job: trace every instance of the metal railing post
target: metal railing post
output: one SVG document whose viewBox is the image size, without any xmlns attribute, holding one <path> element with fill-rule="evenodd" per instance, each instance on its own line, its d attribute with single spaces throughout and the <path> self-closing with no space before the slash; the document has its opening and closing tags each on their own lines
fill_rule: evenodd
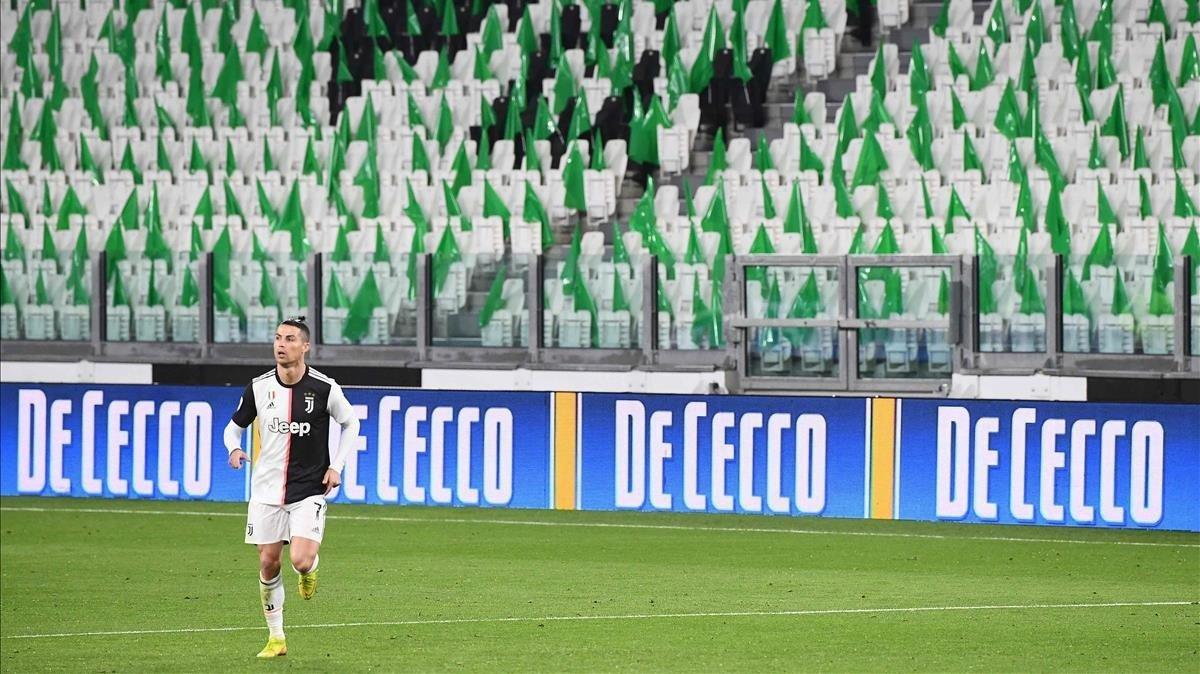
<svg viewBox="0 0 1200 674">
<path fill-rule="evenodd" d="M 428 352 L 431 342 L 434 301 L 431 256 L 427 253 L 421 253 L 417 261 L 417 291 L 416 344 L 419 360 L 424 361 L 428 359 Z"/>
<path fill-rule="evenodd" d="M 750 358 L 751 328 L 745 327 L 733 327 L 732 331 L 738 346 L 735 350 L 734 357 L 734 370 L 738 383 L 749 375 Z M 739 296 L 744 299 L 745 293 L 745 266 L 741 260 L 735 260 L 729 269 Z M 741 319 L 748 318 L 746 301 L 740 301 L 733 311 L 726 311 L 727 318 L 731 315 L 735 318 Z"/>
<path fill-rule="evenodd" d="M 965 256 L 964 262 L 966 267 L 964 271 L 964 294 L 969 311 L 965 318 L 964 345 L 967 361 L 966 365 L 971 368 L 977 367 L 979 359 L 980 336 L 979 332 L 981 315 L 979 303 L 979 272 L 978 257 L 974 255 Z"/>
<path fill-rule="evenodd" d="M 734 262 L 734 256 L 730 254 L 725 256 L 724 267 L 726 271 L 721 290 L 723 298 L 724 309 L 723 316 L 740 315 L 744 310 L 745 304 L 745 283 Z M 737 358 L 737 351 L 743 350 L 743 334 L 742 330 L 730 328 L 728 321 L 722 320 L 721 328 L 726 346 L 725 350 L 728 357 Z"/>
<path fill-rule="evenodd" d="M 528 274 L 527 302 L 528 312 L 528 339 L 529 359 L 531 363 L 539 363 L 541 356 L 541 351 L 544 347 L 544 336 L 542 330 L 544 319 L 544 285 L 542 280 L 544 276 L 545 260 L 544 254 L 538 254 L 529 265 Z"/>
<path fill-rule="evenodd" d="M 956 265 L 952 265 L 950 269 L 950 279 L 949 320 L 947 330 L 947 341 L 953 346 L 959 346 L 962 340 L 963 332 L 962 320 L 964 308 L 964 300 L 961 262 Z"/>
<path fill-rule="evenodd" d="M 93 257 L 92 282 L 92 303 L 89 309 L 91 325 L 90 334 L 93 354 L 98 356 L 101 352 L 103 343 L 107 336 L 107 253 L 101 250 Z"/>
<path fill-rule="evenodd" d="M 323 305 L 322 301 L 323 291 L 323 259 L 321 253 L 314 253 L 308 257 L 305 263 L 308 281 L 306 302 L 307 306 L 307 320 L 313 333 L 314 348 L 319 352 L 323 343 Z"/>
<path fill-rule="evenodd" d="M 953 354 L 951 365 L 952 372 L 963 364 L 966 352 L 964 336 L 969 332 L 964 325 L 967 318 L 967 295 L 965 291 L 964 272 L 964 264 L 960 256 L 956 264 L 952 265 L 950 272 L 951 276 L 950 292 L 949 323 L 947 331 L 947 339 Z"/>
<path fill-rule="evenodd" d="M 1198 261 L 1190 256 L 1181 256 L 1180 261 L 1174 268 L 1174 295 L 1173 300 L 1175 305 L 1174 318 L 1174 353 L 1177 369 L 1182 372 L 1188 371 L 1189 362 L 1189 326 L 1191 319 L 1191 306 L 1190 299 L 1192 290 L 1191 286 L 1192 268 Z"/>
<path fill-rule="evenodd" d="M 657 301 L 659 285 L 657 257 L 651 255 L 646 255 L 641 262 L 642 284 L 642 296 L 640 340 L 644 364 L 653 363 L 658 346 L 657 339 L 658 310 Z"/>
<path fill-rule="evenodd" d="M 856 329 L 839 329 L 840 369 L 843 385 L 849 390 L 859 377 L 858 365 L 860 332 Z M 839 297 L 840 307 L 840 315 L 851 321 L 858 320 L 858 307 L 857 303 L 858 291 L 858 280 L 857 267 L 851 264 L 850 256 L 843 256 L 840 271 L 843 287 Z"/>
<path fill-rule="evenodd" d="M 1055 253 L 1052 257 L 1051 269 L 1047 279 L 1046 296 L 1044 303 L 1045 315 L 1046 353 L 1048 366 L 1054 368 L 1061 367 L 1062 335 L 1062 282 L 1064 266 L 1063 256 Z"/>
<path fill-rule="evenodd" d="M 199 340 L 201 344 L 201 354 L 206 357 L 209 355 L 213 342 L 215 330 L 212 295 L 213 291 L 213 255 L 210 251 L 198 257 L 197 264 L 200 291 L 197 302 L 197 310 L 200 323 L 200 331 Z"/>
</svg>

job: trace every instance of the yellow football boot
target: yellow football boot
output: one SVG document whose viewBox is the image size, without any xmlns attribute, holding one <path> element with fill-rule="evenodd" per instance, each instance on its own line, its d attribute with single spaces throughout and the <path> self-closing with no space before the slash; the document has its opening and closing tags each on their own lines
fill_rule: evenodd
<svg viewBox="0 0 1200 674">
<path fill-rule="evenodd" d="M 286 642 L 285 638 L 270 637 L 265 647 L 257 655 L 258 658 L 269 658 L 285 656 L 287 652 Z"/>
<path fill-rule="evenodd" d="M 318 570 L 314 569 L 311 572 L 299 575 L 298 584 L 299 595 L 306 600 L 310 599 L 314 596 L 317 589 L 318 579 Z"/>
</svg>

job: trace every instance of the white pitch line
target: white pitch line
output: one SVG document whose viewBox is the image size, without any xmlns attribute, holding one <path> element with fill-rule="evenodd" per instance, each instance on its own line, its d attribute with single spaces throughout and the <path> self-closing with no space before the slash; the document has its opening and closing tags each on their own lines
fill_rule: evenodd
<svg viewBox="0 0 1200 674">
<path fill-rule="evenodd" d="M 778 617 L 966 611 L 1041 610 L 1139 607 L 1185 606 L 1198 605 L 1200 601 L 1156 601 L 1152 602 L 1122 602 L 1098 603 L 953 606 L 856 608 L 770 611 L 747 611 L 641 614 L 467 618 L 356 622 L 289 625 L 288 630 L 360 627 L 412 626 L 496 623 L 604 621 L 705 618 Z M 3 639 L 34 639 L 97 636 L 120 636 L 243 631 L 257 631 L 263 629 L 261 625 L 250 626 L 77 632 L 5 635 Z"/>
<path fill-rule="evenodd" d="M 1200 544 L 1186 543 L 1114 540 L 1090 540 L 1051 538 L 988 536 L 970 536 L 873 531 L 849 531 L 748 527 L 732 527 L 590 522 L 560 522 L 529 520 L 477 518 L 441 518 L 410 516 L 363 516 L 330 514 L 329 519 L 344 521 L 377 521 L 425 523 L 488 524 L 515 526 L 648 530 L 814 535 L 967 541 L 1035 543 L 1086 545 L 1112 545 L 1181 548 L 1200 548 Z M 245 518 L 243 514 L 234 512 L 103 508 L 63 508 L 0 506 L 0 512 L 95 513 L 106 514 L 171 515 L 206 517 L 232 517 Z"/>
</svg>

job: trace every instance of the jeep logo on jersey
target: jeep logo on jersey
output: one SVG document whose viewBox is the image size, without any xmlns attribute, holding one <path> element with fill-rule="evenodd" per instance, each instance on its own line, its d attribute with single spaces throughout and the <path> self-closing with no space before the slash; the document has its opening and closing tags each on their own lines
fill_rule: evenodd
<svg viewBox="0 0 1200 674">
<path fill-rule="evenodd" d="M 314 408 L 315 403 L 315 399 L 314 394 L 310 393 L 305 393 L 305 413 L 312 413 Z"/>
<path fill-rule="evenodd" d="M 307 422 L 289 422 L 283 421 L 278 418 L 273 418 L 264 430 L 271 432 L 284 434 L 288 433 L 301 436 L 309 435 L 311 429 L 311 424 Z"/>
</svg>

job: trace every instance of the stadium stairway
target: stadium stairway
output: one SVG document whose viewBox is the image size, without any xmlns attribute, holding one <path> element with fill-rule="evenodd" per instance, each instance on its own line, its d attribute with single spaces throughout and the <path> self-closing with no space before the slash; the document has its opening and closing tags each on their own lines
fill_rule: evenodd
<svg viewBox="0 0 1200 674">
<path fill-rule="evenodd" d="M 773 80 L 765 105 L 765 124 L 759 128 L 732 124 L 722 127 L 727 139 L 745 138 L 755 143 L 763 133 L 769 142 L 783 137 L 784 123 L 792 118 L 795 108 L 795 91 L 818 92 L 825 96 L 827 120 L 835 119 L 846 95 L 854 90 L 857 77 L 867 75 L 879 42 L 896 45 L 901 72 L 907 69 L 914 44 L 928 41 L 930 28 L 939 15 L 943 3 L 939 0 L 913 0 L 909 12 L 909 23 L 885 31 L 876 24 L 873 34 L 873 44 L 862 44 L 851 32 L 846 34 L 834 74 L 812 82 L 799 73 L 795 73 L 785 79 Z M 698 135 L 689 170 L 681 175 L 660 178 L 659 183 L 681 186 L 687 180 L 693 191 L 703 183 L 707 173 L 714 139 L 714 129 L 704 127 Z M 624 217 L 631 215 L 642 192 L 627 182 L 617 213 Z M 975 23 L 979 23 L 991 6 L 991 2 L 975 1 L 972 6 Z"/>
<path fill-rule="evenodd" d="M 790 118 L 794 107 L 793 92 L 797 89 L 822 92 L 826 96 L 827 116 L 832 119 L 840 107 L 843 97 L 854 88 L 855 77 L 866 73 L 875 52 L 870 46 L 863 45 L 848 31 L 844 38 L 832 74 L 822 78 L 811 78 L 798 70 L 785 77 L 772 77 L 759 116 L 761 124 L 745 125 L 734 121 L 727 104 L 721 126 L 729 141 L 739 137 L 754 140 L 764 133 L 769 141 L 782 137 L 783 121 Z M 338 115 L 347 98 L 361 93 L 363 80 L 371 79 L 370 44 L 362 8 L 348 9 L 341 22 L 340 39 L 353 46 L 346 50 L 351 81 L 338 83 L 339 49 L 336 44 L 330 48 L 332 77 L 329 83 L 331 117 Z M 716 126 L 702 121 L 695 138 L 688 170 L 681 174 L 666 176 L 656 175 L 657 183 L 679 185 L 688 180 L 696 187 L 706 174 Z M 915 41 L 926 32 L 927 26 L 941 4 L 921 0 L 913 6 L 911 24 L 891 29 L 881 36 L 877 25 L 874 39 Z M 632 214 L 643 192 L 645 173 L 629 173 L 619 189 L 615 220 L 625 220 Z M 388 0 L 379 0 L 380 11 L 391 35 L 399 35 L 403 30 L 403 6 Z M 419 45 L 403 36 L 396 39 L 384 38 L 379 41 L 385 51 L 389 47 L 400 48 L 410 61 L 415 60 L 420 47 L 438 47 L 437 38 Z M 465 31 L 480 29 L 483 19 L 459 9 L 460 27 Z M 427 12 L 421 14 L 422 28 L 427 33 L 436 31 L 435 18 Z M 508 3 L 511 28 L 515 28 L 520 5 Z M 609 40 L 613 31 L 615 18 L 605 16 L 604 39 Z M 556 243 L 565 244 L 570 242 L 570 231 L 560 229 L 556 234 Z M 451 40 L 445 43 L 452 57 L 466 44 Z M 611 223 L 599 226 L 611 246 Z M 558 162 L 560 149 L 555 147 L 554 161 Z M 905 63 L 909 53 L 902 50 L 900 54 Z M 660 14 L 658 21 L 660 30 L 664 20 Z M 472 136 L 478 141 L 478 133 L 473 130 Z M 577 27 L 570 35 L 579 35 Z"/>
</svg>

